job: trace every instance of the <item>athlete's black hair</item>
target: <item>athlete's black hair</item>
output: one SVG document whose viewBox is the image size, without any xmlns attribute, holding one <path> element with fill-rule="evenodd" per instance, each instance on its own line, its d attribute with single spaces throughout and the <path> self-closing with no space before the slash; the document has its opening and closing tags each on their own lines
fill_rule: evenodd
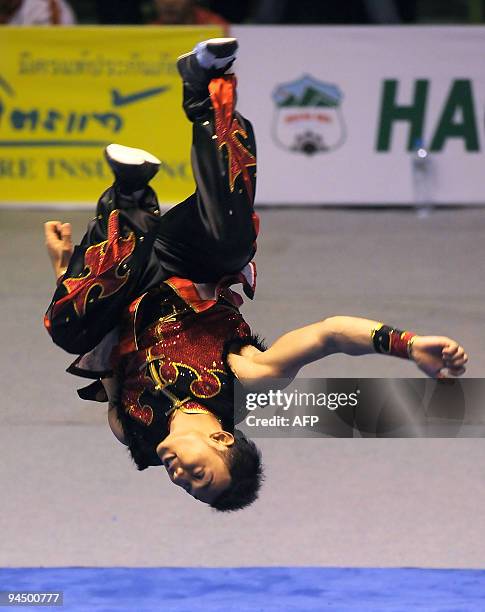
<svg viewBox="0 0 485 612">
<path fill-rule="evenodd" d="M 231 484 L 209 505 L 218 511 L 225 512 L 235 511 L 248 506 L 257 499 L 259 490 L 264 479 L 261 453 L 253 441 L 249 439 L 239 430 L 235 430 L 234 434 L 235 438 L 234 444 L 220 453 L 229 470 L 231 478 Z"/>
</svg>

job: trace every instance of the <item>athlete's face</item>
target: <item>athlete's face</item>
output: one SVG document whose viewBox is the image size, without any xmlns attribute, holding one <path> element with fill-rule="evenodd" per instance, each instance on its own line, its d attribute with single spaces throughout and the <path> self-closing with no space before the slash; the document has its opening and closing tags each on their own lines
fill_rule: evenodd
<svg viewBox="0 0 485 612">
<path fill-rule="evenodd" d="M 170 434 L 157 446 L 157 452 L 169 476 L 173 483 L 183 488 L 195 498 L 205 503 L 210 503 L 215 499 L 229 486 L 231 479 L 229 471 L 224 461 L 220 455 L 220 451 L 227 452 L 227 448 L 235 441 L 231 433 L 220 431 L 209 435 L 198 431 L 194 431 L 181 434 Z"/>
</svg>

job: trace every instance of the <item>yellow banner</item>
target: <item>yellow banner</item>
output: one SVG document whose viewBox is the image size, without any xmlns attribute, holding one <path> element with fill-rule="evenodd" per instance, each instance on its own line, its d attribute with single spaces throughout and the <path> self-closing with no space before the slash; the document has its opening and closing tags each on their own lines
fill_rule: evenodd
<svg viewBox="0 0 485 612">
<path fill-rule="evenodd" d="M 223 35 L 218 27 L 125 27 L 107 28 L 95 27 L 17 28 L 3 27 L 0 36 L 0 202 L 28 203 L 95 202 L 100 193 L 110 184 L 112 177 L 103 156 L 103 147 L 112 142 L 147 149 L 162 160 L 161 170 L 153 183 L 161 202 L 178 202 L 194 190 L 190 164 L 191 127 L 181 108 L 182 87 L 175 63 L 178 56 L 190 50 L 200 40 Z"/>
</svg>

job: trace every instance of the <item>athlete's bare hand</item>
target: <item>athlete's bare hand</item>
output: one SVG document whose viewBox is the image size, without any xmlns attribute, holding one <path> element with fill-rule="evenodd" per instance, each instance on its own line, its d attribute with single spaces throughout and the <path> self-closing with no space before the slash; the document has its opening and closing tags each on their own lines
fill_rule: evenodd
<svg viewBox="0 0 485 612">
<path fill-rule="evenodd" d="M 62 223 L 59 221 L 49 221 L 44 224 L 45 244 L 57 279 L 64 274 L 67 268 L 73 251 L 72 236 L 72 229 L 70 223 Z"/>
<path fill-rule="evenodd" d="M 419 368 L 429 376 L 435 378 L 444 378 L 460 376 L 465 372 L 468 357 L 463 348 L 455 341 L 447 337 L 433 336 L 416 336 L 413 342 L 411 356 Z"/>
</svg>

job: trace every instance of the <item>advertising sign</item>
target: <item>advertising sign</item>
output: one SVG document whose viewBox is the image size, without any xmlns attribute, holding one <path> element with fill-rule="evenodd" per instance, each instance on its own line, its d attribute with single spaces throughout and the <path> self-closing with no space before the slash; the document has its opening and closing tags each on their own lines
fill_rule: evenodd
<svg viewBox="0 0 485 612">
<path fill-rule="evenodd" d="M 240 58 L 237 63 L 240 109 L 254 124 L 258 143 L 259 163 L 257 202 L 284 204 L 430 204 L 485 203 L 483 173 L 485 168 L 483 107 L 485 100 L 485 77 L 482 64 L 485 35 L 484 27 L 240 27 L 231 30 L 240 39 Z"/>
<path fill-rule="evenodd" d="M 181 106 L 182 85 L 175 63 L 178 56 L 191 49 L 199 41 L 222 34 L 221 28 L 122 27 L 110 28 L 93 27 L 51 28 L 3 28 L 0 40 L 0 202 L 25 203 L 94 202 L 113 178 L 103 157 L 103 147 L 112 142 L 148 149 L 163 161 L 154 185 L 162 202 L 176 202 L 186 197 L 193 188 L 190 158 L 191 125 L 184 116 Z"/>
</svg>

